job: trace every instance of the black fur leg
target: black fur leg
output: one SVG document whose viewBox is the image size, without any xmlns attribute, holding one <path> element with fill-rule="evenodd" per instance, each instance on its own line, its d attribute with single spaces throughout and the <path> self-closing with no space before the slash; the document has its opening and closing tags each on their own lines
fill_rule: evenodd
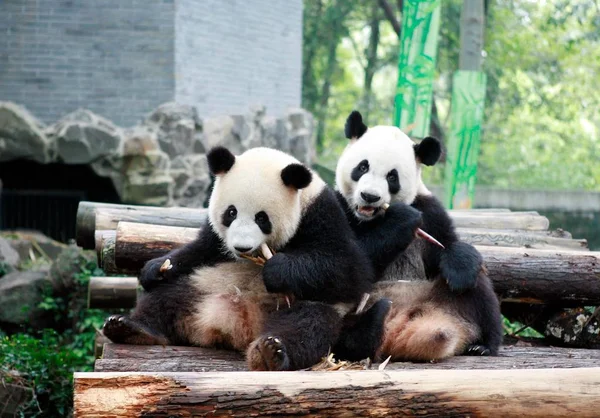
<svg viewBox="0 0 600 418">
<path fill-rule="evenodd" d="M 278 336 L 262 336 L 250 347 L 254 352 L 249 353 L 249 357 L 254 363 L 251 367 L 252 370 L 283 371 L 290 370 L 290 360 L 287 354 L 286 348 L 282 341 Z"/>
<path fill-rule="evenodd" d="M 103 334 L 113 342 L 121 344 L 148 345 L 168 345 L 168 340 L 163 336 L 158 335 L 152 332 L 142 325 L 126 316 L 120 315 L 114 315 L 107 318 L 102 329 Z"/>
<path fill-rule="evenodd" d="M 278 338 L 278 342 L 272 341 L 270 348 L 277 344 L 275 354 L 281 354 L 276 351 L 280 348 L 287 356 L 289 364 L 287 370 L 297 370 L 310 367 L 320 362 L 333 347 L 338 338 L 342 323 L 342 319 L 333 306 L 318 302 L 298 301 L 290 309 L 280 310 L 273 313 L 268 317 L 262 336 L 253 342 L 248 350 L 247 359 L 250 370 L 265 370 L 261 368 L 269 365 L 261 355 L 260 359 L 256 354 L 261 354 L 260 347 L 257 353 L 257 347 L 264 346 L 264 342 L 270 341 L 268 337 Z"/>
<path fill-rule="evenodd" d="M 334 347 L 333 352 L 336 358 L 340 360 L 355 361 L 359 361 L 368 358 L 374 359 L 383 337 L 385 320 L 390 309 L 392 302 L 388 299 L 381 299 L 374 304 L 368 311 L 358 315 L 347 315 L 344 321 L 344 325 L 339 339 Z"/>
<path fill-rule="evenodd" d="M 465 349 L 464 355 L 467 356 L 491 356 L 491 351 L 487 346 L 478 344 L 473 344 L 469 346 Z"/>
<path fill-rule="evenodd" d="M 470 244 L 463 242 L 456 242 L 441 252 L 440 263 L 440 272 L 442 276 L 446 280 L 451 291 L 459 293 L 469 289 L 473 289 L 476 285 L 478 276 L 483 266 L 483 260 L 481 254 Z"/>
</svg>

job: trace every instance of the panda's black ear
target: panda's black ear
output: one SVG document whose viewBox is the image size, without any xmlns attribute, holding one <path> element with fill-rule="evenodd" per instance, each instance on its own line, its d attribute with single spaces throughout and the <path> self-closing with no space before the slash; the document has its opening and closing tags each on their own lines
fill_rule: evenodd
<svg viewBox="0 0 600 418">
<path fill-rule="evenodd" d="M 292 163 L 287 166 L 282 170 L 281 175 L 283 182 L 286 186 L 295 188 L 296 189 L 302 189 L 306 187 L 311 183 L 312 179 L 312 173 L 304 165 L 296 163 Z"/>
<path fill-rule="evenodd" d="M 218 146 L 213 148 L 208 152 L 207 157 L 210 172 L 215 175 L 223 174 L 229 171 L 235 162 L 235 157 L 226 147 Z"/>
<path fill-rule="evenodd" d="M 354 110 L 348 117 L 345 123 L 345 135 L 347 139 L 357 139 L 361 137 L 367 130 L 367 126 L 363 123 L 362 116 L 358 111 Z"/>
<path fill-rule="evenodd" d="M 414 145 L 415 154 L 418 160 L 423 164 L 430 166 L 434 165 L 439 159 L 441 155 L 441 144 L 439 140 L 435 138 L 431 137 L 426 137 L 418 144 Z"/>
</svg>

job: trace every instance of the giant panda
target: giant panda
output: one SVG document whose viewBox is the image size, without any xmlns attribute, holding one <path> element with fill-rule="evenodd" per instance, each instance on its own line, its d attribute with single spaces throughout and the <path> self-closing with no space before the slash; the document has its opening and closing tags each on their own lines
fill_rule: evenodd
<svg viewBox="0 0 600 418">
<path fill-rule="evenodd" d="M 145 290 L 131 315 L 108 317 L 102 331 L 112 342 L 134 344 L 164 344 L 221 347 L 246 352 L 249 370 L 293 370 L 310 367 L 335 347 L 343 325 L 343 317 L 357 307 L 365 293 L 370 292 L 374 276 L 372 267 L 356 240 L 332 188 L 314 173 L 289 154 L 273 149 L 257 147 L 236 156 L 224 147 L 215 147 L 207 155 L 209 168 L 215 179 L 208 206 L 208 218 L 197 239 L 161 257 L 147 261 L 138 279 Z M 373 336 L 360 354 L 365 356 L 375 349 L 383 332 L 383 321 L 390 306 L 383 299 L 343 332 L 348 336 L 364 334 Z M 265 243 L 275 254 L 262 266 L 246 259 L 257 254 Z"/>
<path fill-rule="evenodd" d="M 376 271 L 377 285 L 371 299 L 387 298 L 392 301 L 392 308 L 386 320 L 385 332 L 378 356 L 383 359 L 390 355 L 393 360 L 437 360 L 460 354 L 483 355 L 497 355 L 502 339 L 502 329 L 499 302 L 490 279 L 486 274 L 481 255 L 473 246 L 459 240 L 452 221 L 439 200 L 426 188 L 421 178 L 421 164 L 431 166 L 437 162 L 441 153 L 441 145 L 435 138 L 427 137 L 417 144 L 395 126 L 381 126 L 367 127 L 358 111 L 353 111 L 346 120 L 345 135 L 350 141 L 339 158 L 336 169 L 336 192 L 351 225 Z M 443 249 L 425 240 L 414 239 L 420 227 L 442 243 Z M 348 341 L 346 346 L 352 346 L 353 341 Z M 405 280 L 426 279 L 410 282 Z"/>
</svg>

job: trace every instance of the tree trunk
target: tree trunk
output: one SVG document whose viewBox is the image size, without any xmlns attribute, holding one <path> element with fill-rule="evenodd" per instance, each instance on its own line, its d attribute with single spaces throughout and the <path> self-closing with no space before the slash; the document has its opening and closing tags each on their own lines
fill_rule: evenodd
<svg viewBox="0 0 600 418">
<path fill-rule="evenodd" d="M 364 105 L 363 113 L 365 120 L 369 120 L 368 116 L 370 113 L 372 105 L 372 84 L 375 73 L 378 67 L 378 59 L 377 55 L 380 36 L 380 32 L 379 27 L 380 23 L 379 6 L 373 1 L 371 11 L 369 43 L 366 50 L 366 64 L 364 78 L 363 99 L 362 101 Z"/>
<path fill-rule="evenodd" d="M 143 416 L 278 416 L 305 415 L 326 417 L 359 416 L 481 416 L 594 417 L 598 415 L 597 404 L 600 397 L 600 367 L 579 369 L 447 370 L 361 371 L 341 372 L 249 372 L 163 373 L 74 373 L 74 415 L 79 417 L 102 416 L 138 417 Z"/>
<path fill-rule="evenodd" d="M 485 25 L 484 0 L 464 0 L 461 13 L 460 32 L 460 43 L 461 41 L 459 60 L 459 70 L 477 71 L 481 70 L 483 39 Z"/>
</svg>

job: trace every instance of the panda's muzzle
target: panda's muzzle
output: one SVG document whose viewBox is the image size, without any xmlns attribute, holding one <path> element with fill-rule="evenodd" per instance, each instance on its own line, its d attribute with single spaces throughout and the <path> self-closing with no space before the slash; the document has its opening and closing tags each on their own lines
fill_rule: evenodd
<svg viewBox="0 0 600 418">
<path fill-rule="evenodd" d="M 248 247 L 234 246 L 234 248 L 238 253 L 243 254 L 248 253 L 254 249 L 252 247 Z"/>
</svg>

